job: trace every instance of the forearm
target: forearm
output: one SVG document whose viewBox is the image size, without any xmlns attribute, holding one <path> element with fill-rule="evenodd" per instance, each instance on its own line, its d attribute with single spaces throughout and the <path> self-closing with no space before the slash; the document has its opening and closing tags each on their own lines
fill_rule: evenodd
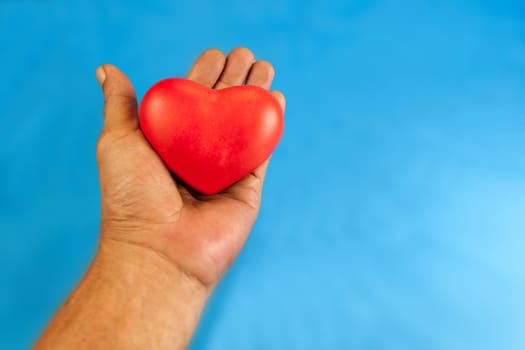
<svg viewBox="0 0 525 350">
<path fill-rule="evenodd" d="M 188 344 L 208 295 L 208 290 L 197 281 L 181 272 L 176 266 L 156 253 L 141 247 L 110 241 L 101 243 L 99 251 L 91 266 L 83 280 L 61 308 L 36 345 L 36 349 L 182 349 Z"/>
</svg>

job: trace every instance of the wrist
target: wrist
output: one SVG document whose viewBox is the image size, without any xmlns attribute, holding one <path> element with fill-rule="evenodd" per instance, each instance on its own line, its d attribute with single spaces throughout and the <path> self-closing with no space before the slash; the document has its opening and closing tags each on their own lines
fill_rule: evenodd
<svg viewBox="0 0 525 350">
<path fill-rule="evenodd" d="M 135 244 L 109 240 L 101 240 L 98 251 L 92 266 L 93 273 L 106 280 L 104 284 L 110 285 L 118 295 L 126 309 L 126 322 L 137 320 L 144 332 L 151 336 L 155 334 L 157 340 L 164 338 L 166 344 L 170 344 L 170 348 L 178 348 L 174 344 L 185 348 L 189 342 L 210 292 L 199 280 L 187 274 L 171 261 L 162 255 L 150 249 Z M 134 334 L 128 329 L 123 334 Z"/>
<path fill-rule="evenodd" d="M 99 244 L 99 248 L 92 264 L 92 269 L 96 270 L 110 278 L 120 281 L 122 284 L 134 289 L 136 280 L 140 280 L 142 284 L 148 283 L 152 288 L 164 291 L 174 297 L 178 295 L 179 299 L 206 299 L 210 292 L 210 288 L 193 275 L 186 273 L 183 269 L 161 253 L 154 251 L 153 249 L 129 242 L 125 242 L 109 238 L 101 238 Z M 173 294 L 171 289 L 176 289 L 177 293 Z"/>
<path fill-rule="evenodd" d="M 36 345 L 37 349 L 91 349 L 95 348 L 108 349 L 147 349 L 151 348 L 181 349 L 186 348 L 190 341 L 209 293 L 207 289 L 196 280 L 182 272 L 177 266 L 151 250 L 136 245 L 107 240 L 101 240 L 99 251 L 88 271 L 79 285 L 59 311 Z"/>
</svg>

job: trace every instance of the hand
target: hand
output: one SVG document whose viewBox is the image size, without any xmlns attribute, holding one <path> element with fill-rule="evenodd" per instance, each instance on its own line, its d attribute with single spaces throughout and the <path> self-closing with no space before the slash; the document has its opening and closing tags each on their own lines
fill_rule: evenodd
<svg viewBox="0 0 525 350">
<path fill-rule="evenodd" d="M 198 195 L 176 182 L 142 134 L 138 126 L 136 97 L 129 79 L 114 66 L 105 65 L 97 69 L 97 77 L 102 86 L 105 99 L 104 113 L 105 117 L 104 127 L 97 144 L 97 155 L 102 203 L 101 234 L 99 250 L 84 278 L 57 313 L 36 344 L 34 349 L 186 349 L 209 293 L 240 250 L 256 218 L 260 203 L 263 182 L 268 162 L 262 165 L 251 174 L 220 194 L 209 196 Z M 274 74 L 272 66 L 267 62 L 255 60 L 251 52 L 246 49 L 234 49 L 227 58 L 218 50 L 209 50 L 203 53 L 190 71 L 188 78 L 205 85 L 219 89 L 245 83 L 269 89 Z M 282 93 L 272 92 L 283 107 L 285 102 Z"/>
<path fill-rule="evenodd" d="M 213 196 L 203 196 L 193 193 L 174 179 L 161 160 L 150 146 L 139 128 L 137 116 L 137 104 L 134 90 L 128 78 L 114 66 L 104 65 L 97 70 L 97 77 L 103 88 L 105 103 L 104 109 L 105 123 L 97 145 L 97 155 L 102 202 L 101 237 L 101 249 L 108 245 L 133 246 L 158 254 L 206 288 L 212 288 L 237 255 L 244 243 L 256 218 L 260 203 L 263 183 L 268 161 L 242 180 L 221 193 Z M 237 48 L 232 51 L 227 58 L 218 50 L 208 50 L 199 57 L 190 71 L 187 78 L 212 88 L 219 89 L 246 83 L 268 89 L 272 82 L 274 71 L 270 63 L 263 61 L 255 61 L 253 54 L 247 49 Z M 273 91 L 274 95 L 284 108 L 285 100 L 281 93 Z"/>
</svg>

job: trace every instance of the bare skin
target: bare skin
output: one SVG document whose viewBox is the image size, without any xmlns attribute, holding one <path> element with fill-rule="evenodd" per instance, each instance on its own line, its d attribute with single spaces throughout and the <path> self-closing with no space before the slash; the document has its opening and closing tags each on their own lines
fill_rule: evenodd
<svg viewBox="0 0 525 350">
<path fill-rule="evenodd" d="M 187 347 L 207 299 L 221 277 L 240 251 L 255 221 L 260 205 L 264 177 L 268 165 L 267 161 L 245 178 L 223 192 L 212 196 L 195 195 L 182 185 L 176 182 L 144 137 L 138 126 L 136 97 L 132 84 L 125 75 L 112 65 L 102 65 L 96 72 L 104 94 L 104 126 L 97 144 L 97 156 L 102 205 L 100 244 L 96 257 L 80 284 L 57 313 L 35 346 L 36 349 L 183 349 Z M 222 52 L 213 49 L 205 51 L 196 61 L 187 78 L 216 89 L 245 84 L 269 89 L 274 75 L 273 67 L 267 61 L 257 61 L 248 49 L 236 48 L 226 57 Z M 285 100 L 281 92 L 271 91 L 284 108 Z"/>
</svg>

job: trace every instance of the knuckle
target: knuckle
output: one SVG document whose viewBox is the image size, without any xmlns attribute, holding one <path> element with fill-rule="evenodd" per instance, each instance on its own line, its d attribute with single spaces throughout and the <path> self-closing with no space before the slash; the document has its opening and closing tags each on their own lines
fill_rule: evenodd
<svg viewBox="0 0 525 350">
<path fill-rule="evenodd" d="M 112 150 L 122 149 L 121 143 L 127 141 L 132 134 L 129 130 L 114 130 L 108 131 L 105 128 L 101 133 L 97 141 L 96 146 L 96 151 L 97 159 L 101 159 L 101 158 Z"/>
<path fill-rule="evenodd" d="M 130 115 L 137 116 L 137 101 L 134 96 L 124 95 L 113 95 L 115 94 L 107 96 L 105 100 L 103 111 L 106 120 L 115 118 L 124 115 Z"/>
<path fill-rule="evenodd" d="M 256 210 L 258 209 L 260 203 L 261 195 L 262 180 L 256 176 L 252 174 L 249 175 L 249 181 L 247 181 L 243 190 L 244 190 L 243 202 L 249 207 Z"/>
<path fill-rule="evenodd" d="M 96 153 L 97 159 L 99 159 L 106 153 L 109 146 L 108 144 L 109 142 L 109 138 L 106 132 L 103 131 L 100 135 L 96 143 Z"/>
</svg>

